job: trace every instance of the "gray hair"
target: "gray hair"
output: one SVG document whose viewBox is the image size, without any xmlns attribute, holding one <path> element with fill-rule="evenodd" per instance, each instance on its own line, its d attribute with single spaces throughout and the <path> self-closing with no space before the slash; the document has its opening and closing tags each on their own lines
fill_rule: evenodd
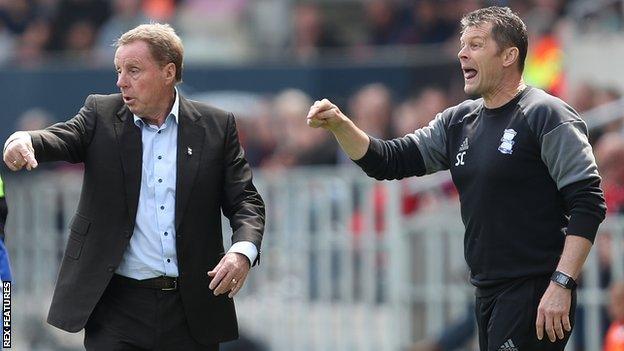
<svg viewBox="0 0 624 351">
<path fill-rule="evenodd" d="M 150 24 L 142 24 L 124 33 L 115 43 L 115 47 L 119 47 L 137 41 L 142 41 L 147 44 L 153 57 L 162 67 L 169 63 L 174 63 L 176 70 L 176 83 L 182 82 L 183 57 L 184 51 L 181 39 L 169 24 L 152 23 Z"/>
</svg>

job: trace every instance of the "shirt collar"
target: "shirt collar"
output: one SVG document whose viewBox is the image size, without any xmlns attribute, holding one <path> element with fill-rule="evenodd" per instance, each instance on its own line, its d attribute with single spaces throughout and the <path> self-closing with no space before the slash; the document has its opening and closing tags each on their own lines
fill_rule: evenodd
<svg viewBox="0 0 624 351">
<path fill-rule="evenodd" d="M 174 92 L 175 96 L 174 99 L 174 103 L 170 111 L 165 120 L 167 120 L 169 116 L 173 115 L 173 117 L 175 120 L 176 124 L 178 124 L 179 108 L 179 94 L 177 88 L 178 87 L 174 87 Z M 133 114 L 135 126 L 136 125 L 140 127 L 142 123 L 144 123 L 142 119 L 136 115 Z"/>
</svg>

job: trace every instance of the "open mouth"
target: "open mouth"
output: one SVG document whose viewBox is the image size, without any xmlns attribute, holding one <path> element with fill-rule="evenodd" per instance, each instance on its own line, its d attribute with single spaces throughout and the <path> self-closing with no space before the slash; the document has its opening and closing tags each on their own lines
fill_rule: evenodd
<svg viewBox="0 0 624 351">
<path fill-rule="evenodd" d="M 124 95 L 123 99 L 126 104 L 130 103 L 130 102 L 134 101 L 134 98 L 129 97 L 125 96 Z"/>
<path fill-rule="evenodd" d="M 472 79 L 472 78 L 476 77 L 477 73 L 478 73 L 477 70 L 470 68 L 466 68 L 462 69 L 464 76 L 465 79 L 468 80 Z"/>
</svg>

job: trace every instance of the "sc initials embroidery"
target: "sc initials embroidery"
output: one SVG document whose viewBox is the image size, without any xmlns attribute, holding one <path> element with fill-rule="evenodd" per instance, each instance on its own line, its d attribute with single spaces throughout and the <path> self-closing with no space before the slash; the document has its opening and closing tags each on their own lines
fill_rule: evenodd
<svg viewBox="0 0 624 351">
<path fill-rule="evenodd" d="M 464 151 L 457 154 L 456 157 L 457 163 L 456 161 L 455 166 L 460 166 L 465 165 L 464 158 L 465 154 L 466 156 L 466 151 Z"/>
<path fill-rule="evenodd" d="M 460 166 L 465 164 L 464 162 L 464 158 L 466 154 L 466 152 L 469 148 L 468 138 L 466 137 L 463 141 L 459 148 L 459 152 L 456 156 L 457 163 L 456 161 L 455 166 Z"/>
</svg>

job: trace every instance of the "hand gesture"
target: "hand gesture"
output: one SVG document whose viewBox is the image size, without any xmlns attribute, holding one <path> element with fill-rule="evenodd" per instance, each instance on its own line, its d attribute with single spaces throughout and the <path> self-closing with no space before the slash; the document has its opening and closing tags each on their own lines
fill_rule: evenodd
<svg viewBox="0 0 624 351">
<path fill-rule="evenodd" d="M 242 254 L 234 252 L 228 252 L 221 260 L 214 269 L 207 273 L 212 279 L 209 285 L 209 288 L 214 291 L 215 296 L 225 293 L 229 291 L 228 297 L 233 298 L 242 287 L 250 269 L 250 263 L 248 258 Z"/>
<path fill-rule="evenodd" d="M 26 166 L 26 169 L 30 171 L 38 166 L 38 162 L 36 161 L 31 139 L 29 135 L 25 132 L 18 132 L 10 137 L 11 140 L 6 147 L 3 154 L 3 159 L 8 168 L 15 172 Z"/>
<path fill-rule="evenodd" d="M 310 109 L 307 116 L 307 124 L 313 128 L 318 128 L 320 127 L 332 131 L 343 122 L 348 119 L 340 110 L 337 106 L 332 103 L 327 99 L 323 99 L 323 100 L 315 102 Z"/>
<path fill-rule="evenodd" d="M 555 342 L 557 338 L 564 339 L 566 332 L 570 332 L 572 328 L 569 317 L 571 302 L 571 291 L 551 282 L 541 299 L 537 313 L 536 325 L 537 339 L 542 340 L 545 330 L 548 337 L 551 342 Z"/>
</svg>

